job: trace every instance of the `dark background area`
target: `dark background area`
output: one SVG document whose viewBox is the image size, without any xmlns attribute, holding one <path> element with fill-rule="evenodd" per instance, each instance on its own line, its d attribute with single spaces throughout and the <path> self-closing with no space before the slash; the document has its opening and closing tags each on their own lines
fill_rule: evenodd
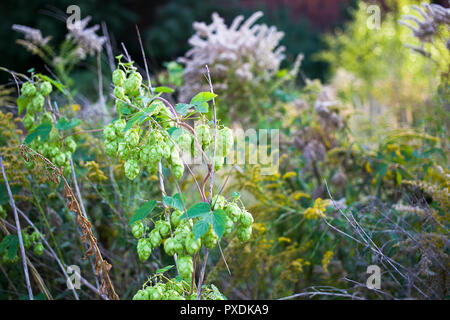
<svg viewBox="0 0 450 320">
<path fill-rule="evenodd" d="M 261 10 L 266 14 L 258 21 L 273 25 L 286 34 L 281 43 L 287 47 L 287 57 L 285 64 L 291 63 L 300 52 L 305 54 L 302 70 L 310 78 L 326 79 L 328 74 L 327 64 L 313 59 L 313 54 L 323 49 L 324 44 L 321 40 L 321 35 L 343 25 L 349 17 L 349 8 L 355 7 L 356 0 L 266 0 L 262 1 L 250 0 L 235 0 L 223 1 L 203 0 L 199 1 L 187 0 L 152 0 L 148 1 L 104 0 L 84 0 L 80 1 L 66 0 L 2 0 L 0 4 L 0 44 L 1 60 L 0 65 L 19 72 L 25 72 L 32 67 L 42 71 L 43 65 L 39 57 L 34 56 L 14 41 L 22 35 L 10 29 L 13 24 L 20 24 L 40 29 L 44 37 L 48 35 L 52 36 L 52 44 L 57 46 L 66 34 L 65 19 L 65 9 L 73 3 L 81 7 L 81 17 L 92 16 L 90 25 L 106 22 L 116 55 L 120 50 L 120 43 L 124 42 L 132 57 L 141 57 L 134 25 L 139 27 L 144 43 L 147 56 L 150 61 L 153 72 L 158 71 L 166 61 L 170 61 L 184 54 L 189 48 L 187 41 L 193 32 L 192 21 L 204 21 L 210 24 L 212 12 L 218 12 L 229 24 L 236 15 L 243 14 L 247 17 L 256 10 Z M 5 82 L 8 76 L 3 73 L 0 77 L 1 84 Z"/>
</svg>

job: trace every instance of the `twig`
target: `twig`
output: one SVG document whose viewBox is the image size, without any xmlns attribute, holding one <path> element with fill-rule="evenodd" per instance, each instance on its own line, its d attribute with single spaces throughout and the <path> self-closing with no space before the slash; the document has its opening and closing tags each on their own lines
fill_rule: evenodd
<svg viewBox="0 0 450 320">
<path fill-rule="evenodd" d="M 140 45 L 141 51 L 143 57 L 145 69 L 148 81 L 148 85 L 150 89 L 152 96 L 153 94 L 153 88 L 151 82 L 150 75 L 146 59 L 145 51 L 144 50 L 141 37 L 138 26 L 136 24 L 136 31 L 138 36 L 138 40 Z"/>
<path fill-rule="evenodd" d="M 204 277 L 207 261 L 209 254 L 209 249 L 206 249 L 206 250 L 201 271 L 198 282 L 197 289 L 197 300 L 201 300 L 202 284 Z"/>
<path fill-rule="evenodd" d="M 214 182 L 215 168 L 216 145 L 217 141 L 217 122 L 216 113 L 215 100 L 214 97 L 212 100 L 213 110 L 214 134 L 213 151 L 212 161 L 212 165 L 210 171 L 211 172 L 210 179 L 210 183 L 209 202 L 211 203 L 213 191 Z M 206 65 L 207 74 L 207 78 L 210 88 L 211 93 L 214 94 L 214 92 L 212 84 L 210 72 L 208 66 Z"/>
</svg>

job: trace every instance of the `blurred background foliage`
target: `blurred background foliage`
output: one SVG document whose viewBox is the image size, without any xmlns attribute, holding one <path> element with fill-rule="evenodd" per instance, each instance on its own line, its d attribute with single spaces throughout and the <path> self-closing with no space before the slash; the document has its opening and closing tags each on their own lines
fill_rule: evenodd
<svg viewBox="0 0 450 320">
<path fill-rule="evenodd" d="M 308 77 L 325 79 L 329 73 L 329 64 L 325 61 L 319 61 L 313 58 L 313 54 L 323 49 L 326 44 L 320 40 L 322 32 L 329 30 L 336 26 L 342 26 L 349 17 L 348 6 L 354 6 L 357 1 L 343 1 L 347 4 L 339 6 L 339 20 L 329 22 L 321 28 L 305 15 L 291 16 L 289 2 L 275 2 L 275 8 L 269 7 L 264 2 L 248 3 L 239 0 L 221 1 L 208 0 L 200 1 L 178 0 L 126 1 L 122 0 L 104 1 L 98 0 L 90 1 L 83 0 L 75 2 L 81 9 L 81 17 L 92 16 L 92 23 L 105 22 L 111 35 L 113 47 L 120 48 L 120 43 L 124 42 L 132 57 L 140 54 L 135 28 L 135 23 L 139 27 L 147 54 L 153 69 L 162 67 L 164 62 L 170 61 L 184 54 L 189 48 L 188 40 L 193 32 L 192 25 L 194 21 L 210 21 L 212 12 L 218 12 L 228 22 L 241 13 L 248 17 L 254 10 L 262 10 L 266 14 L 260 21 L 275 26 L 286 34 L 281 43 L 287 47 L 287 58 L 284 64 L 292 63 L 299 52 L 304 53 L 303 71 Z M 6 0 L 0 3 L 0 35 L 3 40 L 0 44 L 2 55 L 2 64 L 18 72 L 25 72 L 32 66 L 38 69 L 42 69 L 42 62 L 36 57 L 24 52 L 20 46 L 13 44 L 18 35 L 10 29 L 13 24 L 26 25 L 41 30 L 44 36 L 51 35 L 56 43 L 63 39 L 65 33 L 64 24 L 65 8 L 74 3 L 68 0 L 56 1 L 52 0 L 48 1 L 39 0 L 31 1 L 20 0 L 16 1 Z M 7 76 L 1 73 L 0 78 L 3 83 Z"/>
</svg>

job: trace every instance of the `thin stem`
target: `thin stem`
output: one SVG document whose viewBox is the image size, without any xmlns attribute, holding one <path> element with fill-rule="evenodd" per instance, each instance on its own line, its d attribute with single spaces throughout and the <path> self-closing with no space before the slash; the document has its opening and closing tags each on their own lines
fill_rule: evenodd
<svg viewBox="0 0 450 320">
<path fill-rule="evenodd" d="M 197 300 L 199 300 L 201 299 L 202 283 L 204 278 L 207 261 L 209 254 L 209 249 L 206 249 L 206 250 L 202 266 L 201 271 L 198 282 L 197 289 Z"/>
</svg>

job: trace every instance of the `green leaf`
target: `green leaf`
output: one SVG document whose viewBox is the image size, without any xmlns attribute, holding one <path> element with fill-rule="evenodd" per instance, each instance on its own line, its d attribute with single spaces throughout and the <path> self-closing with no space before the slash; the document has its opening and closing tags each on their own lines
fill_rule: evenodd
<svg viewBox="0 0 450 320">
<path fill-rule="evenodd" d="M 181 129 L 176 127 L 172 127 L 167 130 L 167 131 L 172 138 L 172 135 L 173 133 L 178 131 L 179 130 Z"/>
<path fill-rule="evenodd" d="M 9 203 L 9 196 L 6 187 L 7 186 L 3 183 L 4 184 L 0 184 L 0 205 L 4 205 Z M 22 186 L 20 185 L 13 185 L 15 186 L 10 186 L 11 192 L 14 195 L 20 192 L 22 188 Z"/>
<path fill-rule="evenodd" d="M 167 266 L 157 270 L 156 273 L 163 273 L 173 268 L 175 266 L 173 265 L 169 265 Z"/>
<path fill-rule="evenodd" d="M 181 201 L 181 197 L 178 193 L 173 196 L 174 197 L 169 196 L 165 196 L 163 199 L 163 202 L 166 206 L 177 209 L 177 210 L 184 211 L 183 204 L 182 199 Z M 185 201 L 185 199 L 183 196 L 183 200 Z"/>
<path fill-rule="evenodd" d="M 120 106 L 118 111 L 123 114 L 125 115 L 129 115 L 131 112 L 131 110 L 127 107 L 122 105 Z"/>
<path fill-rule="evenodd" d="M 159 87 L 154 88 L 154 92 L 158 93 L 162 92 L 160 93 L 171 93 L 175 91 L 174 89 L 167 87 L 163 86 L 159 86 Z"/>
<path fill-rule="evenodd" d="M 7 250 L 7 254 L 9 259 L 13 259 L 17 254 L 17 252 L 19 245 L 19 241 L 17 236 L 15 236 L 13 241 L 11 241 L 9 245 Z"/>
<path fill-rule="evenodd" d="M 211 209 L 209 204 L 205 202 L 199 202 L 190 208 L 187 212 L 187 214 L 189 218 L 193 218 L 204 217 L 211 212 Z"/>
<path fill-rule="evenodd" d="M 59 119 L 55 126 L 58 129 L 64 131 L 71 129 L 77 126 L 81 123 L 81 120 L 76 118 L 74 118 L 69 121 L 67 121 L 65 117 L 63 117 Z"/>
<path fill-rule="evenodd" d="M 195 223 L 193 227 L 193 232 L 196 239 L 200 238 L 202 236 L 208 231 L 210 223 L 205 220 L 200 220 Z"/>
<path fill-rule="evenodd" d="M 207 102 L 211 100 L 217 96 L 217 95 L 210 92 L 201 92 L 192 98 L 190 104 L 197 105 L 199 105 Z"/>
<path fill-rule="evenodd" d="M 175 109 L 180 115 L 185 116 L 190 108 L 194 107 L 194 106 L 190 104 L 178 103 L 177 105 L 176 103 Z"/>
<path fill-rule="evenodd" d="M 225 211 L 220 209 L 221 210 L 216 210 L 211 214 L 213 214 L 212 221 L 213 228 L 216 234 L 218 235 L 219 239 L 221 238 L 225 230 L 227 216 Z"/>
<path fill-rule="evenodd" d="M 0 244 L 0 253 L 6 250 L 9 259 L 13 259 L 14 257 L 17 253 L 19 242 L 18 238 L 16 235 L 12 235 L 10 234 L 5 237 Z"/>
<path fill-rule="evenodd" d="M 33 130 L 24 140 L 24 144 L 28 144 L 33 141 L 33 140 L 39 136 L 41 137 L 41 142 L 45 142 L 47 139 L 53 127 L 51 123 L 49 122 L 44 122 Z"/>
<path fill-rule="evenodd" d="M 139 208 L 129 221 L 129 225 L 133 224 L 133 223 L 141 220 L 147 217 L 155 207 L 156 205 L 156 200 L 152 200 L 147 202 Z"/>
<path fill-rule="evenodd" d="M 22 112 L 27 106 L 30 102 L 31 99 L 29 97 L 23 96 L 22 95 L 18 97 L 17 102 L 18 110 L 18 114 L 19 116 Z"/>
<path fill-rule="evenodd" d="M 128 131 L 139 118 L 144 115 L 145 116 L 142 112 L 138 112 L 129 119 L 128 120 L 125 127 L 122 132 L 124 132 Z"/>
<path fill-rule="evenodd" d="M 209 106 L 207 102 L 206 102 L 199 104 L 195 104 L 194 106 L 197 111 L 201 113 L 207 113 L 209 109 Z"/>
<path fill-rule="evenodd" d="M 3 238 L 3 239 L 0 244 L 0 253 L 7 249 L 10 244 L 14 239 L 15 237 L 17 240 L 17 236 L 15 235 L 10 234 Z"/>
</svg>

